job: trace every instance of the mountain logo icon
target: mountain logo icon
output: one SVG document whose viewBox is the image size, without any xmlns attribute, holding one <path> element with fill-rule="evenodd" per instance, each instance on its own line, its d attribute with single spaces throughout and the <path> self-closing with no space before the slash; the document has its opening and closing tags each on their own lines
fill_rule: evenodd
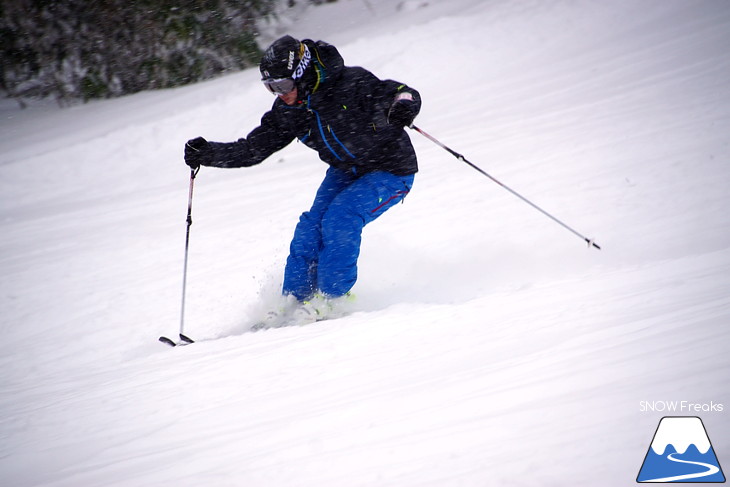
<svg viewBox="0 0 730 487">
<path fill-rule="evenodd" d="M 636 480 L 639 483 L 663 483 L 676 482 L 699 483 L 724 483 L 726 480 L 703 423 L 699 417 L 663 417 L 660 421 L 644 460 Z"/>
</svg>

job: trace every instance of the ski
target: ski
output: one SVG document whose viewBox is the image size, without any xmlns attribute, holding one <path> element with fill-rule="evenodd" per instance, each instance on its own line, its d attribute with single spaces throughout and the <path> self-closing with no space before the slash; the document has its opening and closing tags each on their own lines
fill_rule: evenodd
<svg viewBox="0 0 730 487">
<path fill-rule="evenodd" d="M 172 347 L 188 345 L 189 344 L 196 343 L 192 339 L 181 333 L 179 335 L 179 340 L 175 341 L 165 336 L 160 336 L 159 341 L 163 343 Z"/>
</svg>

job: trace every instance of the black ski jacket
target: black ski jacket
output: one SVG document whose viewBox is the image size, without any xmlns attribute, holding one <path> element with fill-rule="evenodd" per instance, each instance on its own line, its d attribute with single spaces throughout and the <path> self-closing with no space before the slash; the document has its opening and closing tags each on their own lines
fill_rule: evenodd
<svg viewBox="0 0 730 487">
<path fill-rule="evenodd" d="M 312 53 L 316 77 L 314 85 L 308 89 L 299 88 L 299 100 L 291 107 L 277 97 L 270 111 L 263 115 L 260 126 L 252 130 L 246 137 L 230 143 L 211 142 L 203 164 L 218 167 L 245 167 L 257 164 L 296 139 L 318 152 L 320 158 L 330 166 L 360 174 L 381 170 L 398 175 L 409 175 L 418 171 L 417 158 L 409 137 L 402 126 L 389 124 L 387 120 L 388 111 L 398 93 L 406 92 L 412 94 L 411 110 L 417 115 L 422 101 L 417 91 L 401 83 L 391 80 L 381 80 L 364 68 L 344 66 L 343 59 L 335 47 L 321 41 L 304 40 Z"/>
</svg>

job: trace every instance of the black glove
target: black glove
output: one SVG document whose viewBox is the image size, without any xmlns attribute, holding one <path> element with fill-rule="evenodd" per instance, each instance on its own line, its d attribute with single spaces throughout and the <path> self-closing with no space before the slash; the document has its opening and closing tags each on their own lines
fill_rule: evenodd
<svg viewBox="0 0 730 487">
<path fill-rule="evenodd" d="M 206 163 L 210 157 L 210 147 L 208 141 L 202 137 L 198 137 L 188 141 L 185 146 L 185 163 L 192 169 L 196 169 L 201 165 L 206 165 Z"/>
<path fill-rule="evenodd" d="M 401 126 L 411 126 L 417 114 L 417 106 L 411 94 L 407 92 L 397 94 L 388 112 L 387 119 L 389 124 Z"/>
</svg>

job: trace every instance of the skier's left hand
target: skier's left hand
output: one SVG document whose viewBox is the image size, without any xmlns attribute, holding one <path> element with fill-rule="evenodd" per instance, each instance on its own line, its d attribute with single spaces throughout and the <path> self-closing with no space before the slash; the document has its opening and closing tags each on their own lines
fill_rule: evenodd
<svg viewBox="0 0 730 487">
<path fill-rule="evenodd" d="M 417 114 L 416 108 L 416 104 L 411 93 L 405 92 L 397 94 L 388 112 L 387 119 L 389 124 L 401 126 L 411 126 Z"/>
</svg>

